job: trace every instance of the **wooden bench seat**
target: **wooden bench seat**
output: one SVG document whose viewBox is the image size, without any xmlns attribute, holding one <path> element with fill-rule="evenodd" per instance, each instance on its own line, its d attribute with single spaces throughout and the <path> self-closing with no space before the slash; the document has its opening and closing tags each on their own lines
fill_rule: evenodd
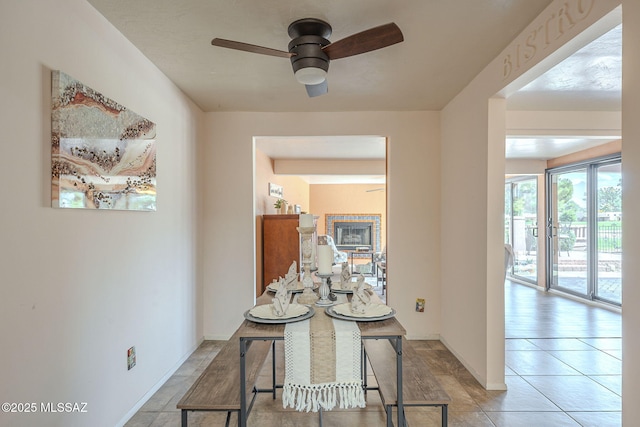
<svg viewBox="0 0 640 427">
<path fill-rule="evenodd" d="M 223 347 L 196 381 L 177 404 L 177 408 L 182 412 L 182 426 L 187 427 L 188 411 L 227 411 L 226 425 L 229 425 L 231 413 L 240 411 L 240 366 L 239 355 L 240 349 L 238 336 L 234 334 Z M 258 392 L 273 391 L 275 399 L 275 377 L 273 381 L 274 390 L 257 390 L 255 384 L 259 374 L 272 347 L 273 340 L 266 341 L 251 341 L 246 354 L 246 367 L 247 401 L 252 402 L 249 411 Z"/>
<path fill-rule="evenodd" d="M 403 387 L 403 406 L 430 406 L 441 407 L 442 415 L 442 427 L 448 426 L 448 405 L 451 400 L 424 361 L 407 340 L 403 338 L 402 347 Z M 396 353 L 392 345 L 386 340 L 376 340 L 368 339 L 364 341 L 365 352 L 379 386 L 367 390 L 378 390 L 387 415 L 387 427 L 392 426 L 392 408 L 397 405 L 397 398 Z"/>
</svg>

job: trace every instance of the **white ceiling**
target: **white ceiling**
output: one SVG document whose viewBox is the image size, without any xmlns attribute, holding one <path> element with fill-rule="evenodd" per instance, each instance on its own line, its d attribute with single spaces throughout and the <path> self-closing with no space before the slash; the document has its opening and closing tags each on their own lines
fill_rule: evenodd
<svg viewBox="0 0 640 427">
<path fill-rule="evenodd" d="M 205 111 L 403 111 L 440 110 L 494 58 L 549 4 L 552 0 L 347 0 L 87 0 Z M 310 17 L 324 19 L 334 28 L 329 41 L 336 41 L 358 32 L 394 21 L 404 34 L 404 42 L 376 51 L 331 62 L 328 76 L 329 94 L 309 99 L 304 87 L 296 82 L 289 60 L 210 46 L 211 39 L 218 37 L 286 51 L 289 38 L 286 27 L 295 20 Z"/>
<path fill-rule="evenodd" d="M 494 58 L 549 4 L 552 0 L 404 0 L 400 3 L 390 0 L 312 1 L 308 0 L 87 0 L 134 44 L 204 111 L 384 111 L 440 110 Z M 333 26 L 332 42 L 387 22 L 395 22 L 404 34 L 405 42 L 376 51 L 331 62 L 328 78 L 329 94 L 309 99 L 304 87 L 295 81 L 289 60 L 210 46 L 211 38 L 219 37 L 287 51 L 289 22 L 306 17 L 322 18 Z M 618 29 L 546 73 L 507 100 L 508 109 L 620 110 L 621 33 Z M 302 137 L 263 141 L 257 145 L 272 158 L 292 157 L 295 153 L 322 158 L 342 152 L 341 157 L 384 156 L 383 144 L 361 147 L 368 137 L 324 139 Z M 537 159 L 555 157 L 567 148 L 578 149 L 595 141 L 572 141 L 544 138 L 537 140 L 507 140 L 507 158 L 520 158 L 534 152 Z"/>
</svg>

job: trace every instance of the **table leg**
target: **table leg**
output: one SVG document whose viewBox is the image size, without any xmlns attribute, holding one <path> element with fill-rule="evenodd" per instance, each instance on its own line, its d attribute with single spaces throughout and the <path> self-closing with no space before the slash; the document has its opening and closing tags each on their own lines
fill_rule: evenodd
<svg viewBox="0 0 640 427">
<path fill-rule="evenodd" d="M 239 338 L 240 348 L 240 410 L 238 414 L 238 427 L 246 427 L 247 423 L 247 413 L 246 390 L 246 358 L 247 344 L 245 338 Z"/>
<path fill-rule="evenodd" d="M 442 406 L 442 427 L 447 427 L 448 425 L 448 404 L 447 406 L 446 404 Z"/>
<path fill-rule="evenodd" d="M 353 252 L 350 252 L 349 255 L 351 267 L 351 271 L 350 269 L 352 276 L 354 273 L 354 267 L 353 256 Z"/>
<path fill-rule="evenodd" d="M 368 387 L 367 380 L 367 355 L 366 350 L 364 344 L 364 343 L 361 339 L 361 374 L 363 382 L 364 393 L 366 396 Z"/>
<path fill-rule="evenodd" d="M 403 372 L 402 365 L 402 336 L 398 336 L 396 339 L 396 347 L 395 345 L 397 356 L 397 409 L 398 413 L 397 418 L 398 422 L 397 426 L 405 426 L 404 417 L 403 390 L 403 386 L 402 381 L 403 377 L 402 372 Z"/>
<path fill-rule="evenodd" d="M 374 275 L 377 277 L 376 265 L 375 260 L 375 253 L 372 252 L 371 255 L 372 274 L 373 277 Z"/>
<path fill-rule="evenodd" d="M 272 392 L 273 400 L 277 399 L 276 398 L 276 350 L 275 345 L 276 341 L 274 340 L 272 343 Z"/>
</svg>

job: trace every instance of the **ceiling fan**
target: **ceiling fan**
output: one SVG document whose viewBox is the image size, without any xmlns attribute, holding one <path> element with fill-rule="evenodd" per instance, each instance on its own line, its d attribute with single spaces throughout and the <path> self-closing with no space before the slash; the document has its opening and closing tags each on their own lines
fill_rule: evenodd
<svg viewBox="0 0 640 427">
<path fill-rule="evenodd" d="M 369 29 L 332 43 L 327 38 L 332 34 L 332 28 L 327 22 L 313 18 L 305 18 L 292 22 L 288 28 L 288 34 L 292 39 L 288 46 L 288 51 L 284 51 L 226 39 L 214 38 L 211 43 L 215 46 L 278 57 L 290 58 L 297 81 L 305 85 L 309 97 L 319 96 L 328 92 L 326 77 L 330 60 L 345 58 L 383 48 L 404 41 L 403 34 L 394 22 Z"/>
</svg>

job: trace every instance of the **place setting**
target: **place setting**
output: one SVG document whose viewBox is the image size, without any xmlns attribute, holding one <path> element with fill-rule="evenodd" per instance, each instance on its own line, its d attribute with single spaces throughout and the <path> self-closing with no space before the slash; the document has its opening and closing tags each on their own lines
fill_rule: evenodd
<svg viewBox="0 0 640 427">
<path fill-rule="evenodd" d="M 358 282 L 353 282 L 352 278 L 352 274 L 350 270 L 348 262 L 343 262 L 341 266 L 340 281 L 336 287 L 332 287 L 331 290 L 332 293 L 341 294 L 353 294 L 355 289 L 358 287 L 359 281 L 364 281 L 364 277 L 361 273 L 358 278 Z"/>
<path fill-rule="evenodd" d="M 280 280 L 278 286 L 279 286 L 273 299 L 271 304 L 267 304 L 257 305 L 243 314 L 246 319 L 256 323 L 284 323 L 295 322 L 311 318 L 316 313 L 312 306 L 304 304 L 299 304 L 291 301 L 291 293 L 293 292 L 288 289 L 287 284 L 284 280 Z"/>
<path fill-rule="evenodd" d="M 325 309 L 325 312 L 328 316 L 342 320 L 347 320 L 363 322 L 384 320 L 394 317 L 396 313 L 394 309 L 384 304 L 376 303 L 372 297 L 373 293 L 371 285 L 366 283 L 363 276 L 361 274 L 354 287 L 351 288 L 352 297 L 350 302 L 333 305 Z"/>
<path fill-rule="evenodd" d="M 294 260 L 290 266 L 288 271 L 284 278 L 280 277 L 279 280 L 275 280 L 266 287 L 267 292 L 277 293 L 280 286 L 281 281 L 285 281 L 284 282 L 288 291 L 294 294 L 304 292 L 305 286 L 303 282 L 298 280 L 299 275 L 297 272 L 297 262 Z M 317 289 L 318 285 L 315 283 L 313 283 L 312 289 Z"/>
<path fill-rule="evenodd" d="M 312 221 L 307 221 L 306 215 L 301 215 L 299 230 L 301 238 L 302 269 L 298 274 L 297 261 L 293 261 L 284 277 L 280 276 L 266 287 L 267 292 L 275 294 L 270 303 L 257 305 L 244 313 L 245 319 L 257 323 L 293 323 L 312 318 L 315 313 L 314 306 L 323 309 L 326 314 L 334 319 L 363 322 L 368 322 L 388 319 L 395 316 L 395 310 L 382 303 L 374 294 L 372 286 L 365 281 L 364 275 L 360 274 L 354 283 L 352 273 L 347 262 L 341 264 L 340 280 L 333 288 L 331 279 L 333 275 L 333 253 L 326 236 L 318 236 L 315 252 L 312 237 L 316 230 Z M 320 285 L 312 279 L 312 269 L 315 277 L 321 280 Z M 317 260 L 317 270 L 311 268 Z"/>
</svg>

